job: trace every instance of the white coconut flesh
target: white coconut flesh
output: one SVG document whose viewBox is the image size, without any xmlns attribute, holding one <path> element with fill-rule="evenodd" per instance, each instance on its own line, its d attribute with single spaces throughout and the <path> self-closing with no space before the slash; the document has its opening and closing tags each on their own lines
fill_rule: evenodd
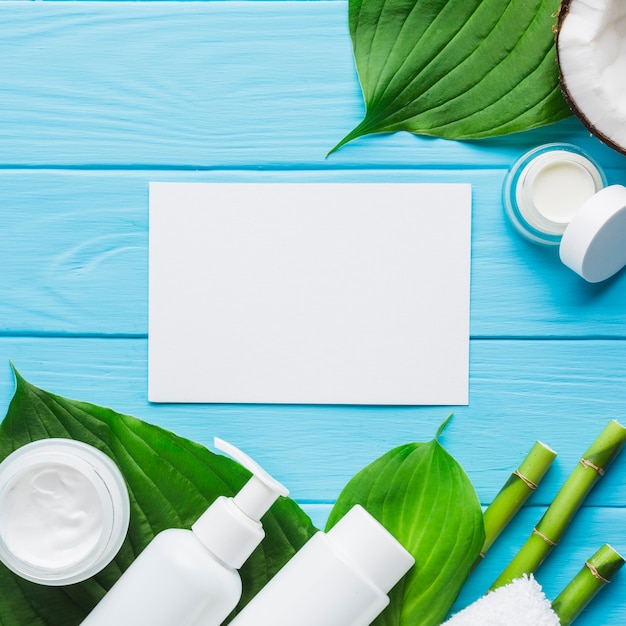
<svg viewBox="0 0 626 626">
<path fill-rule="evenodd" d="M 626 154 L 626 0 L 563 0 L 557 32 L 557 50 L 562 90 L 572 109 L 593 134 L 612 147 Z"/>
</svg>

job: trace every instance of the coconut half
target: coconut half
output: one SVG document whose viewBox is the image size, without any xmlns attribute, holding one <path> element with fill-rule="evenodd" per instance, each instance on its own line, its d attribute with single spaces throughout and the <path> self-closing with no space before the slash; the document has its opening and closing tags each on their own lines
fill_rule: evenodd
<svg viewBox="0 0 626 626">
<path fill-rule="evenodd" d="M 558 19 L 556 42 L 561 88 L 570 107 L 588 129 L 602 141 L 617 151 L 626 154 L 626 0 L 563 0 Z"/>
</svg>

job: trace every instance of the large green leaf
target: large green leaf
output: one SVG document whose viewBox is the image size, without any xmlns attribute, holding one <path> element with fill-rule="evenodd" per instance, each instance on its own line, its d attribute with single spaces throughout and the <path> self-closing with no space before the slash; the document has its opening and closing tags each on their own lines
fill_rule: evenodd
<svg viewBox="0 0 626 626">
<path fill-rule="evenodd" d="M 481 138 L 525 130 L 557 121 L 572 115 L 560 91 L 553 31 L 560 0 L 349 0 L 349 23 L 355 60 L 366 105 L 365 119 L 332 150 L 366 134 L 405 130 L 413 133 L 455 139 Z"/>
<path fill-rule="evenodd" d="M 127 539 L 113 562 L 91 580 L 65 587 L 48 587 L 26 582 L 0 564 L 0 626 L 71 626 L 80 622 L 158 531 L 171 527 L 189 527 L 218 495 L 234 495 L 249 477 L 249 473 L 231 459 L 212 453 L 202 446 L 129 416 L 119 414 L 109 409 L 60 397 L 35 387 L 16 373 L 16 390 L 5 419 L 0 426 L 0 461 L 17 448 L 35 440 L 51 437 L 73 438 L 95 446 L 111 457 L 120 468 L 128 484 L 131 500 L 131 523 Z M 315 531 L 308 516 L 289 498 L 280 498 L 263 520 L 266 538 L 241 570 L 244 592 L 239 608 L 246 603 Z"/>
<path fill-rule="evenodd" d="M 480 552 L 484 539 L 484 530 L 480 504 L 468 477 L 460 466 L 436 439 L 426 443 L 413 443 L 394 448 L 359 472 L 345 487 L 331 513 L 327 525 L 328 530 L 355 504 L 360 504 L 385 526 L 416 559 L 414 567 L 391 592 L 389 605 L 373 624 L 377 626 L 436 626 L 443 621 L 459 592 Z"/>
</svg>

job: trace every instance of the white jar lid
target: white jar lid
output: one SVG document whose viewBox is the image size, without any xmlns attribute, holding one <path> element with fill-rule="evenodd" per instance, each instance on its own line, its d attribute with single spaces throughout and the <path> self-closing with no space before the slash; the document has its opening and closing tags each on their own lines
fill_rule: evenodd
<svg viewBox="0 0 626 626">
<path fill-rule="evenodd" d="M 602 189 L 585 202 L 572 218 L 562 237 L 559 250 L 561 261 L 587 281 L 591 283 L 601 282 L 612 276 L 626 265 L 626 187 L 619 185 L 612 185 Z"/>
</svg>

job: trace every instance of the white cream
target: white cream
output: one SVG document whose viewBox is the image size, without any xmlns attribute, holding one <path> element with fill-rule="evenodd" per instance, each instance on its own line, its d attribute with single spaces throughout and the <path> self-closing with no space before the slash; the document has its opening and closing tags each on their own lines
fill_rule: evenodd
<svg viewBox="0 0 626 626">
<path fill-rule="evenodd" d="M 584 204 L 606 185 L 606 178 L 600 168 L 581 150 L 568 144 L 548 144 L 530 151 L 522 156 L 511 169 L 506 177 L 503 194 L 506 212 L 512 223 L 523 236 L 536 243 L 558 245 L 568 225 Z"/>
<path fill-rule="evenodd" d="M 520 174 L 517 192 L 517 199 L 520 212 L 532 227 L 541 232 L 552 235 L 562 235 L 567 225 L 581 206 L 604 185 L 597 168 L 586 157 L 568 150 L 557 150 L 543 152 L 530 161 Z"/>
<path fill-rule="evenodd" d="M 536 173 L 532 183 L 531 196 L 538 213 L 550 221 L 559 224 L 568 224 L 574 214 L 596 191 L 596 185 L 592 174 L 578 162 L 564 160 L 556 162 L 549 162 L 541 167 Z"/>
<path fill-rule="evenodd" d="M 43 439 L 19 448 L 0 463 L 0 560 L 15 573 L 30 581 L 50 585 L 68 585 L 85 580 L 99 571 L 110 562 L 120 548 L 128 529 L 130 509 L 129 497 L 123 477 L 111 459 L 94 447 L 69 439 Z"/>
<path fill-rule="evenodd" d="M 516 230 L 530 242 L 548 245 L 559 245 L 559 257 L 563 263 L 587 281 L 593 283 L 606 280 L 626 266 L 626 187 L 619 185 L 607 185 L 607 179 L 601 168 L 582 150 L 569 144 L 548 144 L 534 149 L 521 156 L 506 175 L 503 188 L 503 201 L 506 214 Z"/>
<path fill-rule="evenodd" d="M 0 527 L 0 534 L 8 548 L 16 557 L 35 566 L 45 568 L 64 568 L 85 559 L 97 547 L 102 531 L 103 513 L 100 498 L 92 482 L 75 468 L 57 463 L 46 463 L 34 467 L 16 478 L 9 488 L 4 499 Z"/>
</svg>

